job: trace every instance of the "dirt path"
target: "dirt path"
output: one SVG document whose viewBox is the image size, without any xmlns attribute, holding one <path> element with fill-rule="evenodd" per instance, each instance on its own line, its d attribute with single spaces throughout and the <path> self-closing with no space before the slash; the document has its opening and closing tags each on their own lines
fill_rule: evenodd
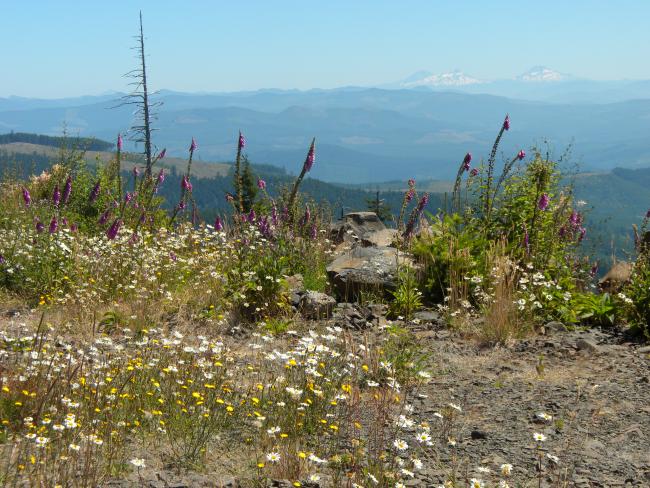
<svg viewBox="0 0 650 488">
<path fill-rule="evenodd" d="M 438 451 L 439 465 L 448 465 L 456 458 L 463 476 L 481 478 L 487 482 L 498 480 L 495 474 L 502 463 L 512 463 L 514 476 L 532 486 L 538 486 L 539 480 L 535 476 L 539 452 L 533 439 L 534 432 L 543 433 L 547 439 L 542 444 L 542 486 L 610 487 L 617 486 L 650 486 L 650 355 L 648 349 L 624 342 L 620 337 L 595 331 L 560 331 L 519 343 L 510 348 L 480 350 L 474 343 L 453 337 L 444 329 L 417 332 L 429 345 L 438 370 L 426 391 L 427 397 L 415 406 L 428 414 L 432 425 L 440 421 L 434 414 L 450 403 L 458 404 L 464 410 L 458 417 L 455 448 L 448 445 Z M 412 486 L 436 486 L 449 471 L 432 469 Z M 552 416 L 552 420 L 539 419 L 539 412 Z M 489 468 L 492 474 L 477 470 L 478 466 Z M 545 453 L 558 457 L 558 463 L 553 462 Z"/>
</svg>

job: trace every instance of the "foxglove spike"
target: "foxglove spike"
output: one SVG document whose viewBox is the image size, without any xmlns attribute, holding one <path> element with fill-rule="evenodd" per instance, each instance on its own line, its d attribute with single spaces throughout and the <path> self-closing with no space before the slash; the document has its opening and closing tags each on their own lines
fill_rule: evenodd
<svg viewBox="0 0 650 488">
<path fill-rule="evenodd" d="M 122 223 L 121 219 L 118 218 L 113 222 L 109 228 L 106 233 L 107 238 L 110 240 L 114 240 L 116 237 L 120 229 Z"/>
<path fill-rule="evenodd" d="M 52 200 L 53 204 L 58 207 L 60 203 L 61 197 L 61 193 L 59 189 L 58 185 L 56 185 L 53 191 Z"/>
<path fill-rule="evenodd" d="M 545 193 L 543 194 L 542 194 L 539 200 L 538 205 L 539 210 L 544 211 L 548 208 L 550 200 L 549 195 Z"/>
<path fill-rule="evenodd" d="M 23 187 L 22 190 L 22 194 L 25 206 L 28 207 L 31 205 L 31 197 L 30 193 L 26 187 Z"/>
<path fill-rule="evenodd" d="M 223 230 L 223 223 L 220 217 L 218 215 L 215 220 L 214 225 L 215 231 L 220 232 Z"/>
<path fill-rule="evenodd" d="M 315 161 L 315 143 L 316 142 L 312 141 L 306 159 L 304 163 L 304 168 L 305 172 L 309 172 L 312 168 L 313 165 Z"/>
<path fill-rule="evenodd" d="M 99 195 L 101 186 L 100 185 L 100 181 L 98 180 L 91 191 L 90 195 L 89 196 L 89 201 L 90 203 L 94 203 L 98 197 Z"/>
<path fill-rule="evenodd" d="M 465 156 L 463 162 L 463 167 L 464 171 L 469 171 L 470 169 L 470 165 L 472 158 L 472 157 L 471 153 L 468 152 Z"/>
<path fill-rule="evenodd" d="M 65 183 L 63 194 L 62 199 L 63 197 L 63 202 L 64 204 L 68 204 L 71 195 L 72 187 L 72 180 L 71 176 L 68 176 Z"/>
<path fill-rule="evenodd" d="M 53 217 L 52 218 L 49 227 L 49 233 L 52 234 L 56 233 L 58 229 L 58 222 L 56 216 L 55 216 Z"/>
</svg>

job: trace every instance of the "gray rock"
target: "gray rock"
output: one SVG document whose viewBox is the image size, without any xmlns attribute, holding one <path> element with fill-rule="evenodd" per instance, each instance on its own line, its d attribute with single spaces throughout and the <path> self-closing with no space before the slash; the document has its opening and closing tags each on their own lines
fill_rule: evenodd
<svg viewBox="0 0 650 488">
<path fill-rule="evenodd" d="M 486 432 L 481 430 L 475 429 L 476 430 L 472 430 L 470 435 L 473 440 L 482 440 L 487 439 L 488 436 Z"/>
<path fill-rule="evenodd" d="M 636 352 L 640 354 L 645 354 L 650 353 L 650 346 L 646 346 L 638 348 Z"/>
<path fill-rule="evenodd" d="M 438 323 L 442 321 L 442 317 L 439 313 L 434 311 L 425 310 L 423 311 L 419 311 L 414 313 L 414 318 L 422 322 L 433 323 Z"/>
<path fill-rule="evenodd" d="M 334 243 L 338 244 L 345 241 L 370 239 L 372 234 L 387 230 L 386 226 L 381 221 L 374 212 L 354 212 L 346 215 L 339 221 L 333 224 L 330 231 L 330 237 Z"/>
<path fill-rule="evenodd" d="M 577 349 L 584 352 L 591 353 L 595 353 L 599 352 L 599 348 L 593 341 L 588 339 L 580 338 L 575 343 Z"/>
<path fill-rule="evenodd" d="M 361 240 L 361 244 L 365 247 L 384 247 L 391 246 L 395 242 L 398 232 L 396 229 L 386 229 L 376 231 L 365 235 Z"/>
<path fill-rule="evenodd" d="M 338 256 L 326 269 L 331 283 L 335 288 L 339 297 L 348 301 L 357 300 L 362 292 L 376 293 L 380 295 L 385 295 L 387 291 L 396 289 L 397 263 L 397 249 L 390 247 L 354 247 L 349 253 Z M 406 264 L 411 266 L 411 261 L 402 257 L 399 259 Z"/>
<path fill-rule="evenodd" d="M 544 325 L 544 333 L 547 334 L 562 332 L 568 331 L 567 330 L 566 326 L 562 323 L 558 321 L 551 321 Z"/>
<path fill-rule="evenodd" d="M 306 318 L 317 319 L 326 319 L 331 317 L 333 309 L 337 302 L 333 297 L 321 292 L 311 291 L 307 291 L 300 297 L 299 308 L 301 312 Z"/>
</svg>

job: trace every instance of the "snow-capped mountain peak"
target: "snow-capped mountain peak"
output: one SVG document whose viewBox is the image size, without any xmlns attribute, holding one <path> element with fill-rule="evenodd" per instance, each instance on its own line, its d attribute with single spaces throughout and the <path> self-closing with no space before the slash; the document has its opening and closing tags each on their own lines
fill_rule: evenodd
<svg viewBox="0 0 650 488">
<path fill-rule="evenodd" d="M 460 71 L 456 70 L 456 71 L 440 74 L 436 74 L 425 72 L 419 72 L 404 80 L 400 85 L 405 88 L 422 87 L 456 86 L 462 86 L 480 83 L 483 82 Z"/>
<path fill-rule="evenodd" d="M 559 72 L 548 68 L 543 66 L 535 66 L 529 70 L 518 77 L 517 76 L 517 80 L 522 81 L 528 82 L 547 81 L 561 81 L 571 78 L 567 75 Z"/>
</svg>

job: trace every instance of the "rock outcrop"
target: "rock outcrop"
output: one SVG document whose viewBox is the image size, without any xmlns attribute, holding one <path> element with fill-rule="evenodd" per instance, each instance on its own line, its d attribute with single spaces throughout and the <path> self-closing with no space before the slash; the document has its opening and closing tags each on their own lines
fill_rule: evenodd
<svg viewBox="0 0 650 488">
<path fill-rule="evenodd" d="M 398 266 L 413 266 L 412 260 L 390 245 L 395 241 L 397 230 L 386 228 L 374 212 L 356 212 L 347 215 L 332 226 L 331 235 L 333 242 L 339 245 L 334 259 L 327 268 L 328 277 L 339 299 L 346 301 L 356 301 L 362 293 L 383 296 L 397 287 Z"/>
</svg>

